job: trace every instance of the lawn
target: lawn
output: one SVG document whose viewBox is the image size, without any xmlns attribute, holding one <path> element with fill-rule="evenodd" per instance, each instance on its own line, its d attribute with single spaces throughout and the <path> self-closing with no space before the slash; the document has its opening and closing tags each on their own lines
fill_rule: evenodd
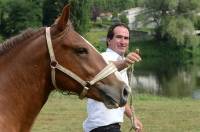
<svg viewBox="0 0 200 132">
<path fill-rule="evenodd" d="M 183 99 L 171 99 L 162 97 L 143 95 L 137 95 L 134 100 L 135 107 L 136 109 L 136 113 L 140 118 L 143 123 L 144 127 L 144 132 L 200 132 L 200 101 L 187 98 Z M 86 111 L 86 99 L 80 101 L 77 96 L 65 96 L 58 93 L 52 93 L 49 98 L 49 99 L 43 108 L 41 112 L 37 118 L 33 127 L 32 132 L 82 132 L 82 123 L 87 116 Z M 122 125 L 122 132 L 128 132 L 130 127 L 130 122 L 125 116 L 125 121 Z"/>
</svg>

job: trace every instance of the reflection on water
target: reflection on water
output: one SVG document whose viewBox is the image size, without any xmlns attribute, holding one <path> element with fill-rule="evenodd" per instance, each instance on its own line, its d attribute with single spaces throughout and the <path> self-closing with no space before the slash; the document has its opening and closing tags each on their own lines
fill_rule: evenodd
<svg viewBox="0 0 200 132">
<path fill-rule="evenodd" d="M 152 74 L 145 74 L 147 75 L 142 75 L 132 76 L 130 80 L 130 87 L 131 85 L 133 89 L 138 90 L 140 91 L 138 92 L 145 92 L 150 93 L 154 95 L 156 95 L 160 92 L 158 92 L 160 88 L 160 85 L 157 79 L 156 80 L 156 76 Z"/>
<path fill-rule="evenodd" d="M 194 90 L 192 94 L 192 98 L 196 99 L 200 99 L 200 89 L 196 89 L 198 90 Z"/>
<path fill-rule="evenodd" d="M 180 67 L 175 67 L 171 65 L 172 69 L 167 66 L 165 68 L 161 67 L 160 66 L 161 69 L 158 68 L 160 67 L 156 67 L 156 70 L 147 70 L 143 71 L 142 68 L 138 70 L 135 71 L 133 77 L 131 77 L 130 84 L 133 90 L 139 93 L 149 93 L 154 95 L 158 95 L 170 97 L 179 97 L 177 98 L 186 97 L 191 97 L 195 99 L 200 99 L 200 66 L 195 64 L 191 65 L 190 66 L 186 68 Z M 166 70 L 160 70 L 164 69 Z"/>
</svg>

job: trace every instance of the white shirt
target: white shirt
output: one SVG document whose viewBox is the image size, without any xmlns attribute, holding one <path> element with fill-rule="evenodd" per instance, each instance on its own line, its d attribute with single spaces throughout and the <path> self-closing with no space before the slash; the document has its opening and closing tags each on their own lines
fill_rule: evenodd
<svg viewBox="0 0 200 132">
<path fill-rule="evenodd" d="M 123 118 L 125 109 L 125 107 L 121 107 L 114 109 L 110 109 L 106 108 L 106 107 L 103 103 L 92 99 L 88 99 L 87 104 L 87 110 L 88 116 L 86 120 L 84 121 L 83 126 L 84 132 L 90 132 L 91 130 L 101 126 L 109 125 L 110 124 L 123 122 Z M 118 54 L 112 50 L 111 49 L 107 49 L 106 52 L 102 53 L 103 58 L 104 58 L 109 61 L 115 61 L 125 59 Z M 126 70 L 122 70 L 121 72 L 120 70 L 121 78 L 128 86 L 128 79 L 127 72 Z"/>
</svg>

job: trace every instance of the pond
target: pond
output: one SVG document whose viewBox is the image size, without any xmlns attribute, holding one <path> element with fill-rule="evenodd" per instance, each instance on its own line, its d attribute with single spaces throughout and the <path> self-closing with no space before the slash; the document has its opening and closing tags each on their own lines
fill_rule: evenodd
<svg viewBox="0 0 200 132">
<path fill-rule="evenodd" d="M 129 71 L 130 80 L 130 84 L 134 92 L 139 93 L 146 93 L 150 94 L 155 95 L 170 97 L 175 97 L 180 98 L 187 97 L 191 97 L 195 99 L 200 99 L 200 65 L 197 63 L 200 59 L 196 59 L 196 61 L 192 60 L 192 63 L 191 61 L 185 65 L 180 63 L 176 60 L 162 60 L 164 59 L 157 57 L 153 57 L 155 58 L 149 58 L 143 59 L 143 61 L 139 64 L 135 64 L 133 74 Z"/>
</svg>

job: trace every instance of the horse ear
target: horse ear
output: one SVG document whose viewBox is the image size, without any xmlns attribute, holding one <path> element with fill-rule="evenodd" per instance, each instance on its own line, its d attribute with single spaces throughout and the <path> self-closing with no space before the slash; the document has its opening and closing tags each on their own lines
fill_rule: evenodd
<svg viewBox="0 0 200 132">
<path fill-rule="evenodd" d="M 70 5 L 69 4 L 67 5 L 63 8 L 61 16 L 60 16 L 58 21 L 57 24 L 57 28 L 61 31 L 63 31 L 65 29 L 66 25 L 68 22 L 68 21 L 70 14 Z"/>
</svg>

